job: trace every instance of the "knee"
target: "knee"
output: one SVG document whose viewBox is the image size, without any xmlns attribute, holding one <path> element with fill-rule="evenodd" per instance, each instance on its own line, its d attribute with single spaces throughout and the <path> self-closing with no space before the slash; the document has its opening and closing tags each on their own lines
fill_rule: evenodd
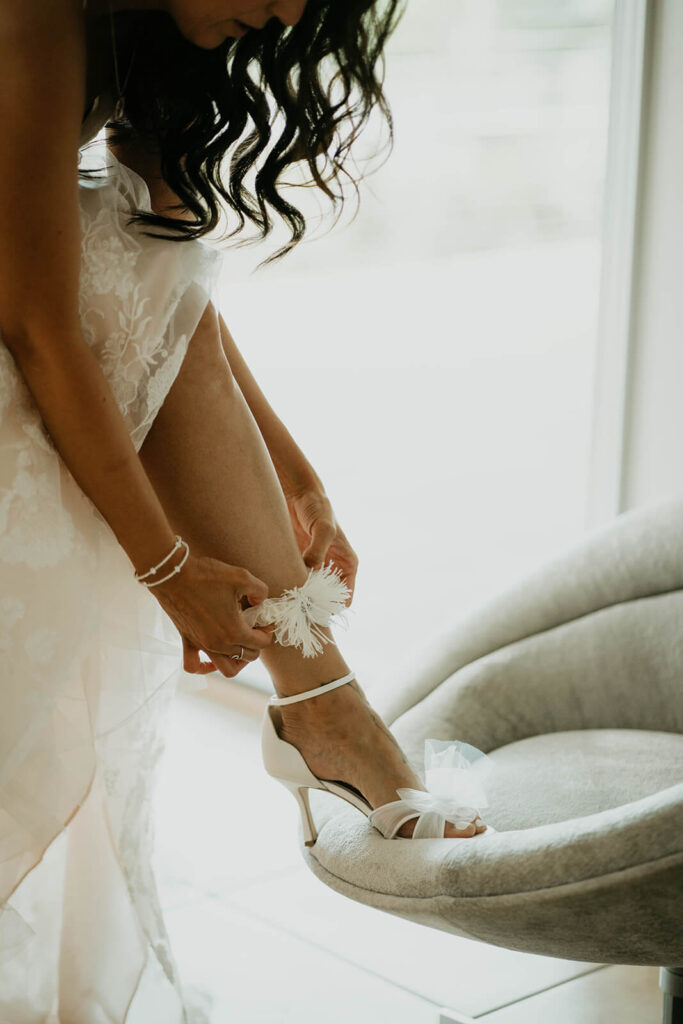
<svg viewBox="0 0 683 1024">
<path fill-rule="evenodd" d="M 236 383 L 228 358 L 223 345 L 218 312 L 213 302 L 209 301 L 203 313 L 191 338 L 189 351 L 195 359 L 200 359 L 208 365 L 211 380 L 216 383 L 220 382 L 222 388 L 228 385 L 233 388 Z"/>
</svg>

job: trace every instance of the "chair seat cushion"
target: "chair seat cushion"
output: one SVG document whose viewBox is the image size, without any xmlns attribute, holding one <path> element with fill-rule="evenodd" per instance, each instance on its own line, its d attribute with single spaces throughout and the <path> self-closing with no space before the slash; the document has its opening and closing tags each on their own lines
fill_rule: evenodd
<svg viewBox="0 0 683 1024">
<path fill-rule="evenodd" d="M 486 786 L 490 804 L 482 816 L 499 831 L 530 828 L 585 816 L 635 801 L 683 781 L 683 734 L 624 729 L 593 729 L 552 733 L 528 737 L 497 749 L 489 754 L 492 764 L 492 772 Z"/>
<path fill-rule="evenodd" d="M 642 884 L 639 874 L 675 862 L 678 871 L 683 863 L 683 736 L 677 733 L 614 729 L 598 729 L 557 732 L 529 737 L 488 752 L 494 768 L 485 785 L 490 804 L 482 816 L 496 829 L 471 839 L 385 840 L 361 813 L 330 793 L 312 789 L 310 799 L 319 833 L 315 846 L 301 850 L 327 872 L 347 884 L 380 893 L 425 898 L 440 894 L 468 898 L 565 886 L 604 876 L 617 877 Z"/>
</svg>

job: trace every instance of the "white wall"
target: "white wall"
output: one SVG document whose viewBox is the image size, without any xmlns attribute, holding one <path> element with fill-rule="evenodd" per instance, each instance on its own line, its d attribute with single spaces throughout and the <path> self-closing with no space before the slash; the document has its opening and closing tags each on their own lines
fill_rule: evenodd
<svg viewBox="0 0 683 1024">
<path fill-rule="evenodd" d="M 652 5 L 652 27 L 646 114 L 643 139 L 639 228 L 636 242 L 630 359 L 626 391 L 621 494 L 621 506 L 624 510 L 662 498 L 683 495 L 683 0 L 655 0 Z"/>
</svg>

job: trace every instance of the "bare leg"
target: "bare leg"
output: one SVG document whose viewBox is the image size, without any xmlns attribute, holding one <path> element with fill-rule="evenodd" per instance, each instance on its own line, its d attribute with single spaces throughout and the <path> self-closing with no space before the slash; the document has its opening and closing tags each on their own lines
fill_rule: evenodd
<svg viewBox="0 0 683 1024">
<path fill-rule="evenodd" d="M 190 343 L 180 371 L 142 447 L 140 457 L 169 517 L 172 527 L 187 540 L 194 554 L 211 556 L 248 569 L 268 585 L 270 596 L 279 596 L 285 588 L 303 584 L 308 573 L 297 544 L 282 490 L 258 426 L 233 376 L 221 343 L 220 324 L 214 307 L 210 304 Z M 370 705 L 356 680 L 309 700 L 282 707 L 282 738 L 295 745 L 319 778 L 340 780 L 358 788 L 374 808 L 397 798 L 397 787 L 423 788 L 393 736 Z M 280 696 L 311 689 L 351 671 L 336 644 L 328 643 L 320 655 L 305 659 L 297 649 L 274 644 L 260 655 Z M 445 836 L 472 836 L 475 826 L 460 831 L 447 822 Z M 398 834 L 411 836 L 416 818 L 403 824 Z"/>
</svg>

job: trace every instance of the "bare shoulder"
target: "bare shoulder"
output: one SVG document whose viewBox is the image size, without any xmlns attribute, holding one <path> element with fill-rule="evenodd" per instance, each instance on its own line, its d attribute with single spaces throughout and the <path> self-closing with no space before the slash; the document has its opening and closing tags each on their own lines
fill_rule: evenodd
<svg viewBox="0 0 683 1024">
<path fill-rule="evenodd" d="M 63 131 L 65 119 L 72 128 L 71 134 L 77 139 L 85 90 L 86 45 L 82 0 L 0 0 L 0 58 L 5 86 L 0 97 L 0 110 L 4 133 L 39 131 L 49 126 L 50 119 L 57 118 L 59 131 Z"/>
<path fill-rule="evenodd" d="M 81 0 L 0 0 L 0 61 L 2 65 L 4 82 L 10 82 L 10 88 L 22 75 L 23 70 L 29 62 L 37 78 L 46 78 L 63 70 L 65 62 L 60 56 L 60 51 L 69 60 L 76 63 L 75 71 L 80 71 L 85 59 L 85 28 Z"/>
<path fill-rule="evenodd" d="M 0 90 L 0 236 L 6 244 L 0 247 L 0 329 L 5 339 L 26 334 L 28 322 L 41 324 L 44 329 L 60 319 L 67 327 L 77 323 L 78 273 L 80 254 L 77 170 L 81 120 L 85 100 L 86 50 L 82 0 L 0 0 L 0 64 L 4 86 Z"/>
<path fill-rule="evenodd" d="M 22 39 L 33 38 L 39 40 L 47 38 L 57 27 L 66 30 L 78 27 L 82 21 L 82 0 L 20 0 L 0 0 L 0 43 L 12 41 L 20 43 Z"/>
</svg>

